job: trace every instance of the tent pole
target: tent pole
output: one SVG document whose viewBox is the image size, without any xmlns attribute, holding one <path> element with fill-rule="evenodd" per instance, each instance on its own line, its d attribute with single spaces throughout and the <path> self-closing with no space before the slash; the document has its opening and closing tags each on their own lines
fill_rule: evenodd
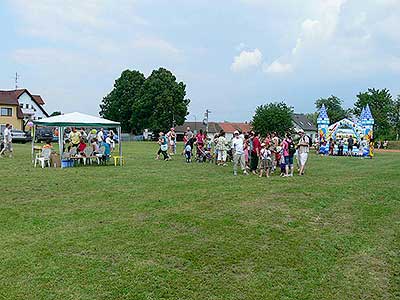
<svg viewBox="0 0 400 300">
<path fill-rule="evenodd" d="M 119 150 L 120 162 L 120 166 L 124 165 L 123 164 L 122 159 L 122 142 L 121 131 L 121 127 L 118 127 L 118 136 L 119 142 L 118 140 L 119 144 Z"/>
<path fill-rule="evenodd" d="M 63 137 L 64 133 L 63 132 L 64 129 L 61 125 L 59 128 L 59 138 L 58 136 L 59 147 L 60 155 L 61 167 L 62 169 L 62 159 L 64 150 L 63 147 L 64 149 L 63 141 Z"/>
<path fill-rule="evenodd" d="M 36 129 L 35 131 L 36 127 L 36 125 L 34 124 L 32 128 L 32 144 L 31 142 L 32 147 L 31 151 L 32 159 L 32 163 L 34 163 L 34 158 L 35 160 L 34 153 L 34 148 Z"/>
</svg>

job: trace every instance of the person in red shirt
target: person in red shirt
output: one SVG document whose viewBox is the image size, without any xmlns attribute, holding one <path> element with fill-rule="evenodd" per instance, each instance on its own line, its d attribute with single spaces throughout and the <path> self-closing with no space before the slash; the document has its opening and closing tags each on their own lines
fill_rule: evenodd
<svg viewBox="0 0 400 300">
<path fill-rule="evenodd" d="M 256 174 L 257 168 L 258 170 L 259 156 L 260 158 L 261 144 L 259 138 L 259 133 L 255 133 L 253 138 L 252 141 L 252 145 L 251 158 L 250 169 L 253 174 Z"/>
<path fill-rule="evenodd" d="M 83 138 L 81 138 L 77 148 L 79 154 L 82 154 L 80 155 L 84 154 L 84 151 L 86 147 L 86 143 L 85 143 Z"/>
</svg>

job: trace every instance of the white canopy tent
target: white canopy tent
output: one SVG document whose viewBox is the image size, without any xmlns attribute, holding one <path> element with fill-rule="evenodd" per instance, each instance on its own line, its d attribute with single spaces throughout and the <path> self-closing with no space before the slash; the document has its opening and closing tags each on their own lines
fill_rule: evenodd
<svg viewBox="0 0 400 300">
<path fill-rule="evenodd" d="M 76 112 L 70 113 L 51 117 L 33 121 L 34 126 L 33 127 L 32 152 L 32 159 L 34 155 L 34 145 L 36 129 L 37 126 L 59 127 L 59 145 L 60 157 L 64 151 L 63 146 L 64 129 L 67 127 L 76 127 L 105 128 L 117 128 L 119 141 L 118 140 L 119 150 L 119 156 L 122 157 L 121 128 L 120 124 L 121 123 L 101 118 Z M 122 165 L 122 160 L 120 160 L 120 165 Z"/>
</svg>

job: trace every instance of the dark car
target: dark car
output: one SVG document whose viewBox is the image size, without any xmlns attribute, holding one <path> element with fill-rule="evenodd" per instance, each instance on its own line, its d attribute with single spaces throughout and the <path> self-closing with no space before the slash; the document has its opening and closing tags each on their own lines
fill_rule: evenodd
<svg viewBox="0 0 400 300">
<path fill-rule="evenodd" d="M 24 143 L 31 142 L 32 140 L 32 138 L 30 132 L 25 132 L 21 130 L 12 129 L 11 132 L 12 138 L 12 142 L 15 143 Z"/>
<path fill-rule="evenodd" d="M 54 136 L 54 132 L 52 128 L 38 128 L 35 135 L 35 142 L 39 143 L 43 141 L 46 142 L 54 142 L 58 141 L 58 138 L 55 134 Z"/>
</svg>

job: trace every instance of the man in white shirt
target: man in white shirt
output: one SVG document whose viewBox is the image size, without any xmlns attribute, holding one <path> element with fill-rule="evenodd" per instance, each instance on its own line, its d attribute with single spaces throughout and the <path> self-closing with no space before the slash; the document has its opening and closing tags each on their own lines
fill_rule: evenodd
<svg viewBox="0 0 400 300">
<path fill-rule="evenodd" d="M 244 144 L 243 139 L 239 137 L 239 132 L 235 130 L 234 134 L 234 138 L 232 140 L 232 150 L 234 166 L 234 175 L 237 176 L 237 170 L 239 163 L 240 165 L 242 170 L 245 176 L 246 175 L 248 174 L 246 170 L 245 159 L 244 148 Z"/>
<path fill-rule="evenodd" d="M 10 154 L 9 155 L 10 159 L 13 155 L 12 138 L 11 130 L 13 125 L 7 124 L 6 123 L 6 127 L 3 133 L 4 148 L 2 149 L 0 153 L 0 157 L 2 156 L 5 151 L 9 151 Z"/>
</svg>

